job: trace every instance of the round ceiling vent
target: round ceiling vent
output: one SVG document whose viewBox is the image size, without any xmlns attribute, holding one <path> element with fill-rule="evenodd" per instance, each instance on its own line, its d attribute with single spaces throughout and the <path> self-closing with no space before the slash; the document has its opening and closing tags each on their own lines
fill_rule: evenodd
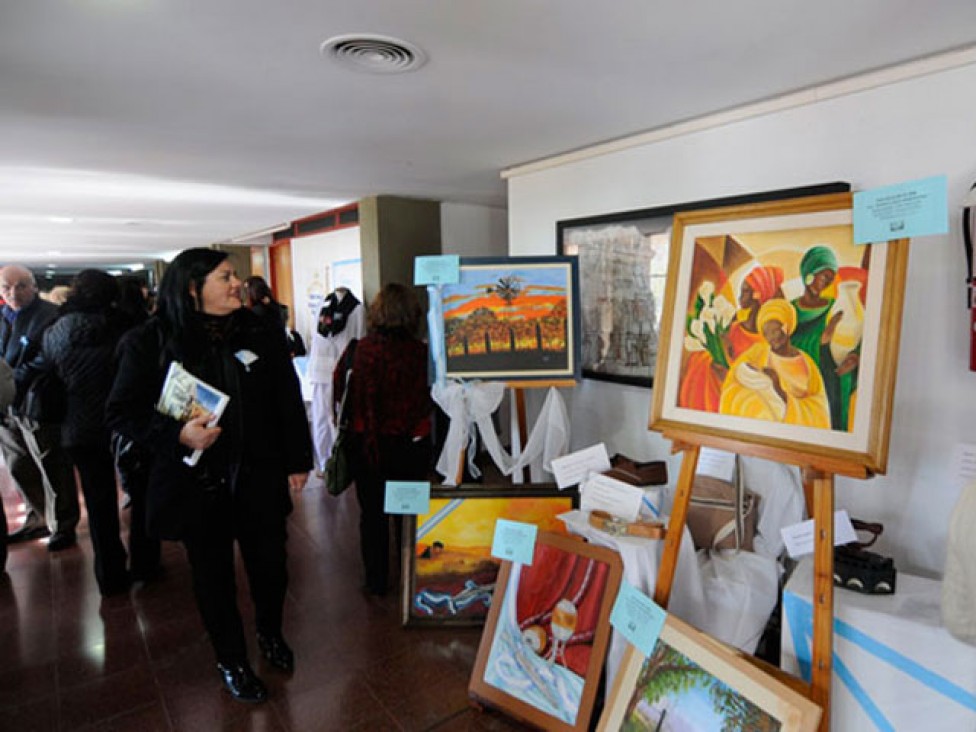
<svg viewBox="0 0 976 732">
<path fill-rule="evenodd" d="M 352 34 L 329 38 L 321 44 L 320 51 L 323 55 L 352 70 L 370 73 L 401 73 L 415 70 L 424 64 L 427 59 L 426 54 L 417 46 L 395 38 L 372 34 Z"/>
</svg>

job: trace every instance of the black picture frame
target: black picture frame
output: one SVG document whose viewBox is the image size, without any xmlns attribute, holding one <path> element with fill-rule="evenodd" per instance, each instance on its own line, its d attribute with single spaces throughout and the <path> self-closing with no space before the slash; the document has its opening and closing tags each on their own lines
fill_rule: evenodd
<svg viewBox="0 0 976 732">
<path fill-rule="evenodd" d="M 658 329 L 666 279 L 671 224 L 675 213 L 851 191 L 847 181 L 821 184 L 754 193 L 562 220 L 556 222 L 556 242 L 558 255 L 579 257 L 580 373 L 582 378 L 651 388 L 656 365 Z M 669 243 L 662 246 L 665 234 Z"/>
<path fill-rule="evenodd" d="M 565 256 L 528 256 L 524 257 L 461 257 L 460 262 L 460 283 L 439 286 L 441 301 L 438 308 L 442 318 L 440 337 L 447 378 L 517 381 L 578 381 L 580 377 L 580 311 L 578 258 Z"/>
</svg>

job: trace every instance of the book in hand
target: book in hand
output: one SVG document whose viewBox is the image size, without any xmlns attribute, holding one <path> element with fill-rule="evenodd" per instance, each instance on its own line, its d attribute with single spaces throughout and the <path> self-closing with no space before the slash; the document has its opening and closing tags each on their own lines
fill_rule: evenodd
<svg viewBox="0 0 976 732">
<path fill-rule="evenodd" d="M 175 361 L 170 364 L 156 408 L 161 413 L 172 417 L 182 422 L 186 422 L 202 415 L 212 415 L 206 426 L 213 427 L 218 422 L 229 401 L 229 396 L 196 377 L 184 369 L 180 363 Z M 197 449 L 189 456 L 183 458 L 184 462 L 191 467 L 198 463 L 203 450 Z"/>
</svg>

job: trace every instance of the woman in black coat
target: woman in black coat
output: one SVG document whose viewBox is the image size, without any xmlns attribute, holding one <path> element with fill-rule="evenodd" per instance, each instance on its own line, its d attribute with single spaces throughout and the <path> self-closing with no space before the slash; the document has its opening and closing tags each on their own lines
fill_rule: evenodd
<svg viewBox="0 0 976 732">
<path fill-rule="evenodd" d="M 128 588 L 129 578 L 126 568 L 126 553 L 121 540 L 115 474 L 105 419 L 104 407 L 115 371 L 115 351 L 120 338 L 130 322 L 116 307 L 119 296 L 118 286 L 113 276 L 98 270 L 82 270 L 74 279 L 69 295 L 57 319 L 46 329 L 43 339 L 44 359 L 52 365 L 65 386 L 67 411 L 61 424 L 61 441 L 78 472 L 88 514 L 89 530 L 94 552 L 94 570 L 100 593 L 106 596 L 123 592 Z"/>
<path fill-rule="evenodd" d="M 188 249 L 173 259 L 160 284 L 156 315 L 126 336 L 121 345 L 119 370 L 106 408 L 110 426 L 140 444 L 151 456 L 148 490 L 148 518 L 150 529 L 163 538 L 182 541 L 190 561 L 197 604 L 212 643 L 223 683 L 237 700 L 263 702 L 268 692 L 248 663 L 244 629 L 236 600 L 234 541 L 239 546 L 255 608 L 258 645 L 265 659 L 273 666 L 290 673 L 294 657 L 282 635 L 282 613 L 287 583 L 286 558 L 286 518 L 292 507 L 288 489 L 301 490 L 312 466 L 310 437 L 296 373 L 285 350 L 283 338 L 241 305 L 241 285 L 224 253 L 207 249 Z M 178 361 L 188 372 L 231 397 L 218 425 L 208 427 L 208 414 L 182 422 L 155 410 L 168 367 Z M 190 467 L 184 460 L 196 449 L 204 450 L 196 467 Z"/>
</svg>

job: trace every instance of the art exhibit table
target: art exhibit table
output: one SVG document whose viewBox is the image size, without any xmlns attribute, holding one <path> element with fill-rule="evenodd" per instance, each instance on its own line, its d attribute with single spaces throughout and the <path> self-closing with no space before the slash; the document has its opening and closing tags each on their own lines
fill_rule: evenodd
<svg viewBox="0 0 976 732">
<path fill-rule="evenodd" d="M 838 588 L 834 594 L 834 631 L 831 726 L 833 730 L 976 730 L 976 648 L 953 638 L 941 624 L 941 582 L 899 573 L 895 595 L 866 595 Z M 813 563 L 808 557 L 799 564 L 784 590 L 781 667 L 809 681 L 811 660 Z"/>
<path fill-rule="evenodd" d="M 592 543 L 616 550 L 621 556 L 623 563 L 623 580 L 653 598 L 656 579 L 664 545 L 662 540 L 625 536 L 615 536 L 591 526 L 586 512 L 574 510 L 560 516 L 570 532 L 586 539 Z M 707 612 L 699 566 L 690 534 L 685 526 L 675 574 L 674 585 L 668 608 L 669 612 L 697 627 L 702 627 L 706 624 Z M 614 632 L 611 637 L 606 666 L 607 674 L 607 690 L 610 690 L 628 644 L 621 634 Z"/>
</svg>

